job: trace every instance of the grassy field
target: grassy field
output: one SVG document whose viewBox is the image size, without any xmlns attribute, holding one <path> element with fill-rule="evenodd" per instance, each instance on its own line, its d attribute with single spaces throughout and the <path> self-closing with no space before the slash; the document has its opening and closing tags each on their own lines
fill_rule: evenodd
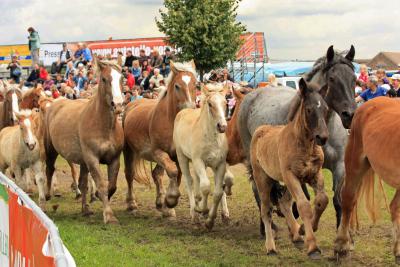
<svg viewBox="0 0 400 267">
<path fill-rule="evenodd" d="M 258 231 L 259 216 L 246 175 L 245 168 L 240 165 L 231 168 L 236 177 L 232 195 L 228 200 L 231 217 L 230 225 L 223 225 L 219 215 L 214 230 L 208 231 L 202 226 L 192 224 L 190 220 L 188 200 L 183 184 L 181 188 L 182 196 L 176 209 L 177 219 L 173 220 L 163 218 L 155 208 L 155 189 L 135 185 L 135 191 L 139 209 L 134 213 L 125 212 L 125 194 L 126 182 L 120 170 L 118 189 L 111 203 L 113 209 L 121 225 L 103 225 L 101 203 L 97 200 L 91 207 L 95 213 L 91 218 L 81 217 L 81 202 L 75 199 L 69 188 L 71 181 L 69 169 L 63 160 L 57 160 L 57 175 L 62 185 L 63 197 L 53 198 L 49 204 L 61 204 L 56 212 L 49 212 L 49 216 L 55 221 L 65 244 L 72 254 L 78 266 L 98 267 L 137 266 L 337 266 L 391 266 L 395 263 L 392 254 L 392 231 L 388 212 L 383 209 L 382 216 L 377 225 L 371 225 L 361 208 L 362 226 L 355 238 L 356 245 L 355 251 L 347 258 L 338 263 L 333 256 L 333 243 L 336 232 L 334 211 L 331 198 L 332 194 L 330 189 L 332 185 L 330 172 L 324 172 L 326 179 L 326 188 L 331 200 L 321 220 L 319 230 L 316 234 L 319 245 L 323 253 L 323 259 L 316 261 L 309 260 L 304 249 L 295 248 L 289 240 L 287 228 L 284 220 L 274 215 L 274 219 L 280 228 L 276 241 L 278 256 L 267 256 L 264 245 L 264 240 L 260 238 Z M 389 191 L 389 196 L 393 195 L 393 191 Z M 168 182 L 165 176 L 164 183 Z"/>
</svg>

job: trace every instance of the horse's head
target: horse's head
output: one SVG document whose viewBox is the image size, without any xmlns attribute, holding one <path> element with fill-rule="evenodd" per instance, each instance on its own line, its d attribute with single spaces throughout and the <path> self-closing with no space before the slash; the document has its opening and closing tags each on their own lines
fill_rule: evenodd
<svg viewBox="0 0 400 267">
<path fill-rule="evenodd" d="M 356 53 L 353 45 L 345 57 L 335 52 L 332 45 L 330 46 L 327 51 L 326 57 L 317 61 L 315 68 L 317 71 L 311 71 L 311 75 L 309 75 L 307 80 L 315 82 L 321 86 L 322 90 L 326 91 L 326 95 L 325 99 L 329 107 L 335 111 L 340 117 L 345 128 L 349 128 L 356 108 L 355 97 L 355 93 L 354 91 L 356 79 L 352 62 Z"/>
<path fill-rule="evenodd" d="M 19 105 L 21 101 L 22 97 L 22 95 L 21 91 L 17 86 L 13 85 L 7 85 L 7 90 L 4 97 L 5 108 L 7 109 L 7 113 L 10 120 L 12 120 L 12 125 L 16 124 L 18 121 L 14 113 L 14 111 L 19 111 Z"/>
<path fill-rule="evenodd" d="M 203 85 L 202 89 L 202 93 L 204 94 L 203 108 L 208 109 L 209 114 L 219 133 L 225 133 L 227 126 L 227 122 L 225 117 L 226 101 L 225 97 L 226 91 L 222 84 L 206 84 L 208 85 Z"/>
<path fill-rule="evenodd" d="M 319 94 L 320 88 L 315 84 L 311 83 L 307 84 L 303 78 L 299 82 L 300 94 L 302 101 L 302 108 L 301 112 L 304 112 L 306 126 L 311 133 L 314 140 L 317 144 L 321 146 L 325 144 L 329 136 L 328 129 L 326 123 L 326 119 L 328 111 L 328 106 L 324 99 L 324 95 Z"/>
<path fill-rule="evenodd" d="M 123 112 L 123 107 L 122 84 L 122 80 L 121 67 L 114 62 L 110 61 L 105 61 L 95 60 L 95 65 L 97 65 L 98 70 L 100 74 L 99 83 L 99 92 L 105 92 L 105 97 L 107 102 L 113 109 L 115 114 L 119 114 Z"/>
<path fill-rule="evenodd" d="M 23 140 L 25 144 L 29 149 L 29 150 L 33 150 L 37 144 L 36 139 L 33 134 L 32 118 L 32 114 L 31 110 L 22 110 L 19 112 L 20 111 L 15 111 L 14 113 L 18 121 L 23 139 Z"/>
<path fill-rule="evenodd" d="M 178 105 L 179 109 L 188 108 L 195 108 L 196 90 L 196 81 L 197 83 L 195 65 L 193 59 L 192 61 L 183 63 L 177 62 L 170 62 L 170 66 L 171 72 L 167 80 L 167 90 L 164 95 L 161 95 L 162 98 L 166 94 L 173 94 L 175 98 Z"/>
<path fill-rule="evenodd" d="M 21 108 L 28 109 L 39 108 L 39 99 L 44 96 L 44 91 L 42 86 L 41 84 L 37 84 L 34 88 L 23 93 L 22 97 Z"/>
</svg>

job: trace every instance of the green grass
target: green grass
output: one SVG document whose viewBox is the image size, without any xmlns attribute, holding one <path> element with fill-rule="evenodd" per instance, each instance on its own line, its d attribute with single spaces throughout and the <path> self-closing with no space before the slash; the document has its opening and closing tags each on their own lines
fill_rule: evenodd
<svg viewBox="0 0 400 267">
<path fill-rule="evenodd" d="M 333 243 L 336 233 L 334 209 L 332 204 L 331 177 L 330 172 L 324 172 L 326 179 L 326 190 L 331 200 L 321 220 L 319 229 L 316 234 L 319 245 L 323 252 L 323 259 L 316 261 L 309 260 L 304 249 L 296 249 L 290 241 L 285 221 L 274 214 L 274 219 L 280 228 L 276 242 L 279 256 L 266 256 L 264 240 L 260 239 L 258 231 L 259 216 L 243 166 L 235 166 L 232 172 L 236 175 L 233 195 L 228 200 L 231 218 L 230 225 L 223 225 L 219 215 L 213 231 L 206 231 L 203 226 L 190 223 L 188 200 L 183 186 L 181 186 L 182 197 L 176 209 L 177 217 L 175 221 L 163 218 L 155 208 L 155 187 L 150 189 L 135 185 L 135 193 L 140 208 L 134 213 L 125 212 L 125 192 L 126 184 L 121 169 L 118 183 L 119 187 L 111 203 L 113 209 L 121 225 L 103 225 L 101 203 L 96 201 L 91 207 L 95 213 L 91 218 L 82 217 L 80 201 L 74 199 L 74 194 L 68 189 L 72 180 L 67 166 L 64 161 L 59 160 L 57 174 L 62 186 L 63 197 L 59 199 L 52 199 L 49 205 L 57 203 L 61 205 L 56 212 L 49 212 L 49 216 L 55 221 L 65 244 L 75 259 L 77 266 L 103 266 L 107 267 L 124 266 L 334 266 L 338 264 L 333 257 Z M 361 229 L 355 237 L 356 247 L 350 258 L 343 260 L 340 266 L 393 266 L 394 260 L 392 253 L 392 231 L 388 211 L 382 211 L 383 218 L 375 225 L 371 226 L 363 209 L 360 209 Z M 389 196 L 393 196 L 393 190 L 387 190 Z M 168 183 L 166 176 L 163 183 Z"/>
</svg>

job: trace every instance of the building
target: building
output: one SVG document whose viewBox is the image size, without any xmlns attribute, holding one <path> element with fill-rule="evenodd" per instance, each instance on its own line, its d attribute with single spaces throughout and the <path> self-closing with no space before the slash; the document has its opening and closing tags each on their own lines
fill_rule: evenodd
<svg viewBox="0 0 400 267">
<path fill-rule="evenodd" d="M 377 69 L 382 68 L 386 70 L 396 70 L 399 68 L 400 64 L 400 52 L 380 52 L 367 63 L 367 66 L 373 69 Z"/>
</svg>

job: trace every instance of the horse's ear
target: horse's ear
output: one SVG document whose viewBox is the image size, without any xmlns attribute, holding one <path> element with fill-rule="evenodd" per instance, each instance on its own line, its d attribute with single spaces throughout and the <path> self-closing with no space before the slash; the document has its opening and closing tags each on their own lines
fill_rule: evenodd
<svg viewBox="0 0 400 267">
<path fill-rule="evenodd" d="M 178 72 L 175 66 L 173 61 L 171 59 L 170 61 L 170 70 L 174 73 L 176 74 Z"/>
<path fill-rule="evenodd" d="M 328 86 L 326 86 L 328 85 L 324 86 L 319 90 L 319 94 L 323 97 L 321 98 L 325 98 L 328 92 Z"/>
<path fill-rule="evenodd" d="M 333 45 L 332 45 L 328 48 L 326 58 L 327 58 L 327 62 L 331 62 L 334 58 L 334 54 L 335 54 L 333 47 Z"/>
<path fill-rule="evenodd" d="M 299 81 L 299 89 L 302 97 L 305 97 L 307 95 L 308 89 L 306 82 L 302 77 Z"/>
<path fill-rule="evenodd" d="M 193 58 L 190 62 L 191 66 L 192 66 L 193 70 L 196 70 L 195 60 L 194 62 Z"/>
<path fill-rule="evenodd" d="M 355 49 L 353 45 L 351 45 L 351 47 L 349 51 L 345 57 L 347 59 L 352 62 L 354 60 L 355 54 Z"/>
</svg>

